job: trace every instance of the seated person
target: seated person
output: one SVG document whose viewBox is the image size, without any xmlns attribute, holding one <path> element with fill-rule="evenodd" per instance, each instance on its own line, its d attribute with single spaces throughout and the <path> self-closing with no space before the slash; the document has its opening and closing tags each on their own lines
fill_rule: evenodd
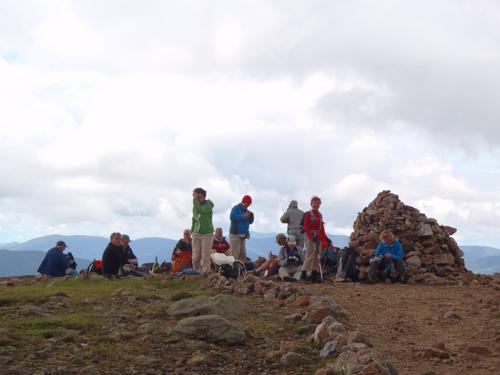
<svg viewBox="0 0 500 375">
<path fill-rule="evenodd" d="M 279 265 L 280 263 L 279 274 L 283 281 L 296 281 L 300 279 L 302 271 L 302 266 L 304 259 L 300 248 L 298 247 L 294 236 L 289 236 L 287 243 L 281 247 L 279 255 Z"/>
<path fill-rule="evenodd" d="M 278 257 L 271 252 L 273 251 L 269 251 L 267 260 L 266 260 L 258 267 L 254 270 L 253 269 L 252 273 L 257 276 L 268 277 L 276 275 L 279 273 L 279 264 Z"/>
<path fill-rule="evenodd" d="M 76 270 L 77 266 L 77 264 L 73 255 L 71 252 L 69 252 L 65 255 L 68 261 L 68 267 L 66 270 L 66 275 L 71 276 L 77 276 L 78 274 Z"/>
<path fill-rule="evenodd" d="M 218 253 L 222 253 L 226 255 L 230 255 L 230 245 L 227 241 L 223 235 L 223 231 L 222 228 L 216 228 L 214 235 L 213 243 L 212 248 L 216 252 Z"/>
<path fill-rule="evenodd" d="M 332 242 L 328 237 L 327 239 L 326 239 L 328 246 L 322 250 L 320 261 L 323 268 L 323 273 L 334 273 L 337 271 L 340 258 L 341 249 L 335 247 Z"/>
<path fill-rule="evenodd" d="M 192 269 L 192 245 L 191 230 L 185 229 L 183 233 L 183 238 L 178 241 L 173 251 L 171 259 L 173 263 L 172 266 L 172 271 L 175 275 L 175 273 L 181 272 L 185 269 Z"/>
<path fill-rule="evenodd" d="M 49 250 L 42 261 L 38 269 L 39 273 L 45 276 L 54 277 L 60 277 L 66 275 L 66 269 L 70 267 L 70 263 L 66 255 L 63 253 L 66 247 L 65 241 L 58 241 L 55 247 Z M 76 262 L 75 265 L 76 268 Z"/>
<path fill-rule="evenodd" d="M 137 266 L 138 265 L 138 261 L 129 244 L 131 242 L 130 238 L 127 234 L 123 234 L 121 237 L 121 242 L 123 258 L 123 262 L 125 265 L 129 264 Z"/>
<path fill-rule="evenodd" d="M 123 250 L 121 240 L 122 237 L 120 233 L 115 232 L 110 235 L 110 242 L 104 251 L 102 258 L 102 271 L 103 275 L 108 277 L 115 275 L 119 275 L 124 262 Z"/>
<path fill-rule="evenodd" d="M 348 247 L 344 247 L 340 252 L 340 257 L 337 268 L 335 282 L 343 282 L 347 280 L 354 281 L 358 281 L 358 272 L 357 259 L 358 255 L 355 249 Z"/>
<path fill-rule="evenodd" d="M 370 274 L 370 281 L 376 281 L 378 278 L 379 273 L 382 280 L 389 280 L 393 282 L 401 281 L 404 272 L 403 257 L 403 248 L 400 242 L 396 240 L 391 230 L 387 229 L 381 232 L 380 237 L 381 242 L 379 244 L 375 252 L 375 257 L 371 259 Z"/>
</svg>

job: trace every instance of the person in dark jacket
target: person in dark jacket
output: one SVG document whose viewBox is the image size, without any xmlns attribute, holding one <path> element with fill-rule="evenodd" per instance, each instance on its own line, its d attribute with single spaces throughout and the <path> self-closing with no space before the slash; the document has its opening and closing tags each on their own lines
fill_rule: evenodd
<svg viewBox="0 0 500 375">
<path fill-rule="evenodd" d="M 70 263 L 66 255 L 63 253 L 66 247 L 67 247 L 64 241 L 58 241 L 55 247 L 49 250 L 42 261 L 38 269 L 38 272 L 43 275 L 53 277 L 60 277 L 66 275 L 66 269 L 69 267 Z"/>
<path fill-rule="evenodd" d="M 231 251 L 234 257 L 244 263 L 246 262 L 246 249 L 245 242 L 250 236 L 249 227 L 254 221 L 254 216 L 252 212 L 247 209 L 252 203 L 252 199 L 249 195 L 245 195 L 240 203 L 234 206 L 231 211 L 230 216 L 231 223 L 230 228 L 230 239 Z"/>
<path fill-rule="evenodd" d="M 118 275 L 121 267 L 124 263 L 123 249 L 121 243 L 121 234 L 117 232 L 113 232 L 110 237 L 110 242 L 105 249 L 102 257 L 103 269 L 103 275 L 106 276 Z"/>
<path fill-rule="evenodd" d="M 172 253 L 171 261 L 173 262 L 172 267 L 172 271 L 174 274 L 178 272 L 182 272 L 184 269 L 193 267 L 192 262 L 192 246 L 191 229 L 185 229 L 183 233 L 183 237 L 177 243 Z"/>
<path fill-rule="evenodd" d="M 121 244 L 123 251 L 123 260 L 125 264 L 127 264 L 138 265 L 138 261 L 130 246 L 130 242 L 131 242 L 130 238 L 127 234 L 123 234 L 121 237 Z"/>
</svg>

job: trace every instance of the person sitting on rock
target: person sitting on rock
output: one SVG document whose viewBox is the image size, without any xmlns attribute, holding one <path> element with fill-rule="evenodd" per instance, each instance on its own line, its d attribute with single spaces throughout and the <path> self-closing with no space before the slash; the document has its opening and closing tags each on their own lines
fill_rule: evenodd
<svg viewBox="0 0 500 375">
<path fill-rule="evenodd" d="M 279 274 L 283 281 L 296 281 L 300 279 L 302 268 L 303 261 L 303 257 L 299 247 L 298 247 L 294 236 L 289 236 L 287 243 L 281 247 L 279 255 L 279 265 L 280 263 Z"/>
<path fill-rule="evenodd" d="M 37 272 L 45 276 L 54 277 L 61 277 L 66 275 L 66 270 L 70 267 L 70 263 L 67 256 L 63 253 L 66 247 L 67 247 L 64 241 L 58 241 L 55 247 L 49 250 L 42 261 L 39 267 Z"/>
<path fill-rule="evenodd" d="M 121 233 L 115 232 L 110 235 L 110 242 L 107 246 L 103 253 L 102 260 L 103 271 L 103 275 L 108 277 L 116 275 L 119 275 L 121 268 L 124 263 L 123 249 L 121 242 Z"/>
<path fill-rule="evenodd" d="M 144 272 L 142 272 L 142 267 L 138 267 L 138 260 L 136 256 L 129 245 L 131 241 L 129 235 L 123 233 L 121 238 L 122 252 L 122 258 L 123 256 L 122 263 L 123 263 L 122 268 L 122 275 L 144 276 Z"/>
<path fill-rule="evenodd" d="M 267 259 L 258 267 L 254 270 L 251 273 L 257 276 L 268 277 L 270 277 L 278 274 L 279 270 L 279 265 L 278 256 L 273 254 L 272 251 L 269 251 Z"/>
<path fill-rule="evenodd" d="M 216 229 L 214 235 L 213 243 L 212 248 L 216 253 L 221 253 L 226 255 L 230 255 L 230 245 L 227 241 L 223 235 L 223 231 L 221 227 L 217 228 Z"/>
<path fill-rule="evenodd" d="M 191 230 L 185 229 L 183 233 L 183 238 L 178 241 L 173 251 L 171 259 L 173 263 L 172 268 L 173 273 L 181 272 L 185 269 L 192 269 L 192 249 Z"/>
<path fill-rule="evenodd" d="M 380 237 L 381 241 L 377 247 L 375 253 L 375 257 L 371 259 L 370 272 L 370 281 L 373 282 L 377 280 L 379 275 L 382 280 L 389 280 L 392 282 L 396 282 L 401 281 L 404 274 L 403 253 L 403 248 L 400 242 L 396 240 L 394 235 L 391 230 L 387 229 L 381 232 Z"/>
</svg>

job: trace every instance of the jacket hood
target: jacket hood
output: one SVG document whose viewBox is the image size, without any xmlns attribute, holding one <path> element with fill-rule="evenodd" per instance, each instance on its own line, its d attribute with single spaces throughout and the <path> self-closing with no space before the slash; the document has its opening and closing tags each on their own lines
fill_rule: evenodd
<svg viewBox="0 0 500 375">
<path fill-rule="evenodd" d="M 291 200 L 288 208 L 290 209 L 293 208 L 298 208 L 298 204 L 296 200 Z"/>
</svg>

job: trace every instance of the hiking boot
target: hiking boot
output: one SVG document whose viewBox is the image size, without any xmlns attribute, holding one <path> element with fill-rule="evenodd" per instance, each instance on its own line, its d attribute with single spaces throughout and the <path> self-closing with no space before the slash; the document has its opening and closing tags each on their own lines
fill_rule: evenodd
<svg viewBox="0 0 500 375">
<path fill-rule="evenodd" d="M 302 271 L 301 273 L 300 280 L 302 281 L 306 281 L 308 279 L 307 276 L 307 271 Z"/>
<path fill-rule="evenodd" d="M 314 283 L 320 283 L 322 282 L 321 278 L 321 274 L 317 271 L 312 271 L 311 278 L 311 282 Z"/>
<path fill-rule="evenodd" d="M 335 281 L 335 283 L 345 282 L 347 280 L 343 277 L 340 276 L 336 277 L 334 281 Z"/>
<path fill-rule="evenodd" d="M 283 281 L 288 282 L 294 282 L 298 281 L 294 278 L 289 276 L 285 276 L 284 278 L 283 276 Z"/>
</svg>

